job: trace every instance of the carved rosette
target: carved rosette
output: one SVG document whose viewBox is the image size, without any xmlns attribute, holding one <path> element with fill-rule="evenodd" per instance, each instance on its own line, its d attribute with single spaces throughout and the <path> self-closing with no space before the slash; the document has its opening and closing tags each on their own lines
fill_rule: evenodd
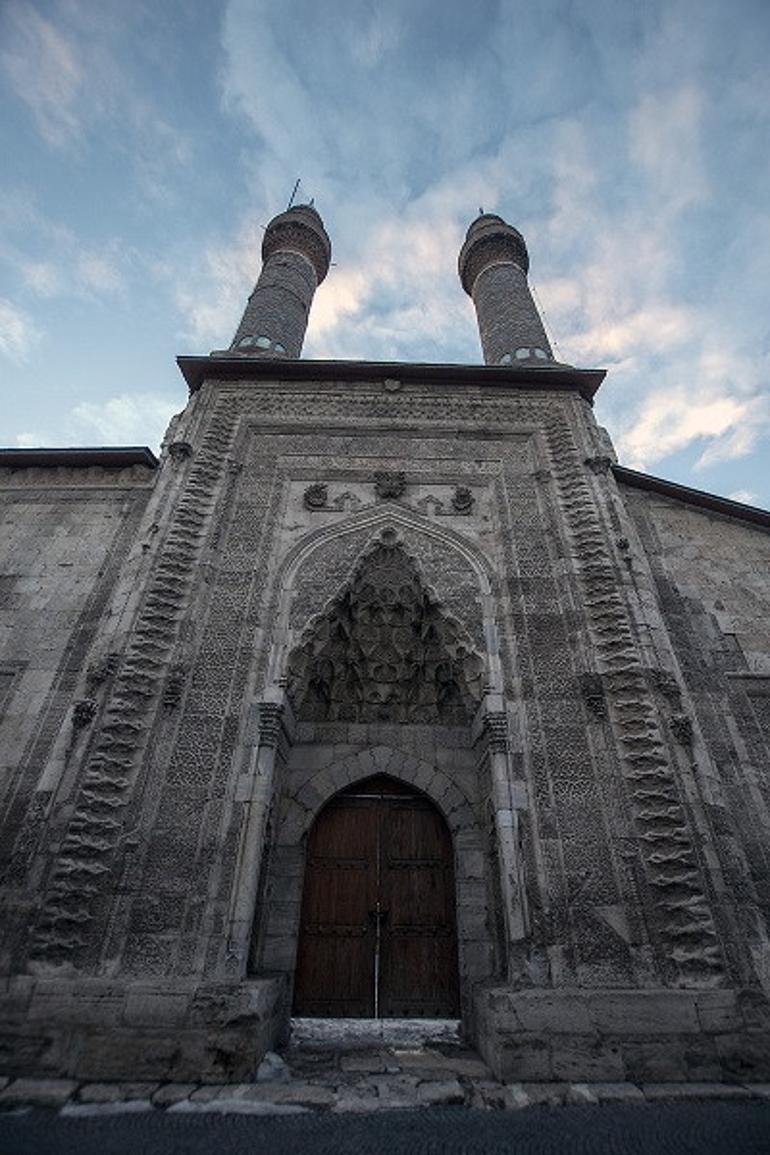
<svg viewBox="0 0 770 1155">
<path fill-rule="evenodd" d="M 406 492 L 406 480 L 404 472 L 399 471 L 393 472 L 381 472 L 375 473 L 374 482 L 375 493 L 378 500 L 398 500 Z"/>
</svg>

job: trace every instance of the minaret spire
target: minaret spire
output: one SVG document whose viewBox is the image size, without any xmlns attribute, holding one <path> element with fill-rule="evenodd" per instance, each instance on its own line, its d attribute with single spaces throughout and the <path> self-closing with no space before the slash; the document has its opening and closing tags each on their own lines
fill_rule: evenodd
<svg viewBox="0 0 770 1155">
<path fill-rule="evenodd" d="M 527 283 L 529 260 L 525 241 L 521 234 L 496 214 L 483 213 L 470 226 L 459 256 L 459 273 L 463 287 L 473 300 L 476 310 L 485 364 L 528 367 L 554 365 L 554 357 L 541 319 Z"/>
<path fill-rule="evenodd" d="M 231 352 L 253 356 L 296 358 L 300 356 L 314 293 L 327 274 L 331 257 L 331 245 L 319 213 L 310 205 L 296 205 L 272 219 L 267 227 L 262 246 L 263 266 L 231 345 Z"/>
</svg>

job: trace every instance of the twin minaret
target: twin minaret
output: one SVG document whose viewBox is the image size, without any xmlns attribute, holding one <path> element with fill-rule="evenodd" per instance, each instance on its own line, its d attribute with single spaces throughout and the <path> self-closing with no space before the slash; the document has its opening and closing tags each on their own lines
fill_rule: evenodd
<svg viewBox="0 0 770 1155">
<path fill-rule="evenodd" d="M 231 346 L 230 353 L 269 358 L 299 358 L 314 294 L 328 272 L 332 247 L 319 214 L 311 205 L 299 205 L 275 217 L 267 227 L 262 246 L 263 267 Z M 534 368 L 557 364 L 527 282 L 529 260 L 523 236 L 494 214 L 482 214 L 471 224 L 459 256 L 459 272 L 462 285 L 475 304 L 485 364 Z"/>
</svg>

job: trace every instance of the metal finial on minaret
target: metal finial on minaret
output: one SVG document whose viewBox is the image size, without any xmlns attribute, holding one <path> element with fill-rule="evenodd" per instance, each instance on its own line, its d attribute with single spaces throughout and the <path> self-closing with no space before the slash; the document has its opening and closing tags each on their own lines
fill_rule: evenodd
<svg viewBox="0 0 770 1155">
<path fill-rule="evenodd" d="M 476 310 L 485 364 L 529 367 L 554 364 L 553 354 L 542 322 L 527 283 L 529 260 L 524 237 L 495 214 L 481 214 L 470 226 L 459 256 L 459 272 L 463 288 L 472 297 Z"/>
<path fill-rule="evenodd" d="M 252 356 L 299 358 L 301 352 L 314 293 L 327 274 L 331 257 L 331 244 L 318 211 L 310 205 L 296 205 L 272 219 L 265 232 L 262 247 L 263 267 L 231 346 L 231 352 Z"/>
</svg>

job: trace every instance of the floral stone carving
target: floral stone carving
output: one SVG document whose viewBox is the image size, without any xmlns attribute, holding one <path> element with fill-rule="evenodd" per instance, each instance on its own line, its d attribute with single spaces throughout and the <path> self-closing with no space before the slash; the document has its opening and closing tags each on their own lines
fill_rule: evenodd
<svg viewBox="0 0 770 1155">
<path fill-rule="evenodd" d="M 328 501 L 328 486 L 324 483 L 314 483 L 307 487 L 303 494 L 303 502 L 306 508 L 312 510 L 325 509 Z"/>
<path fill-rule="evenodd" d="M 398 499 L 403 495 L 406 489 L 406 480 L 404 472 L 376 472 L 374 479 L 375 495 L 379 500 Z"/>
<path fill-rule="evenodd" d="M 390 539 L 381 542 L 361 561 L 350 582 L 321 619 L 316 621 L 290 657 L 288 690 L 298 719 L 314 721 L 441 723 L 451 725 L 469 724 L 482 694 L 483 659 L 473 650 L 461 626 L 448 616 L 425 588 L 414 563 L 401 546 Z"/>
</svg>

